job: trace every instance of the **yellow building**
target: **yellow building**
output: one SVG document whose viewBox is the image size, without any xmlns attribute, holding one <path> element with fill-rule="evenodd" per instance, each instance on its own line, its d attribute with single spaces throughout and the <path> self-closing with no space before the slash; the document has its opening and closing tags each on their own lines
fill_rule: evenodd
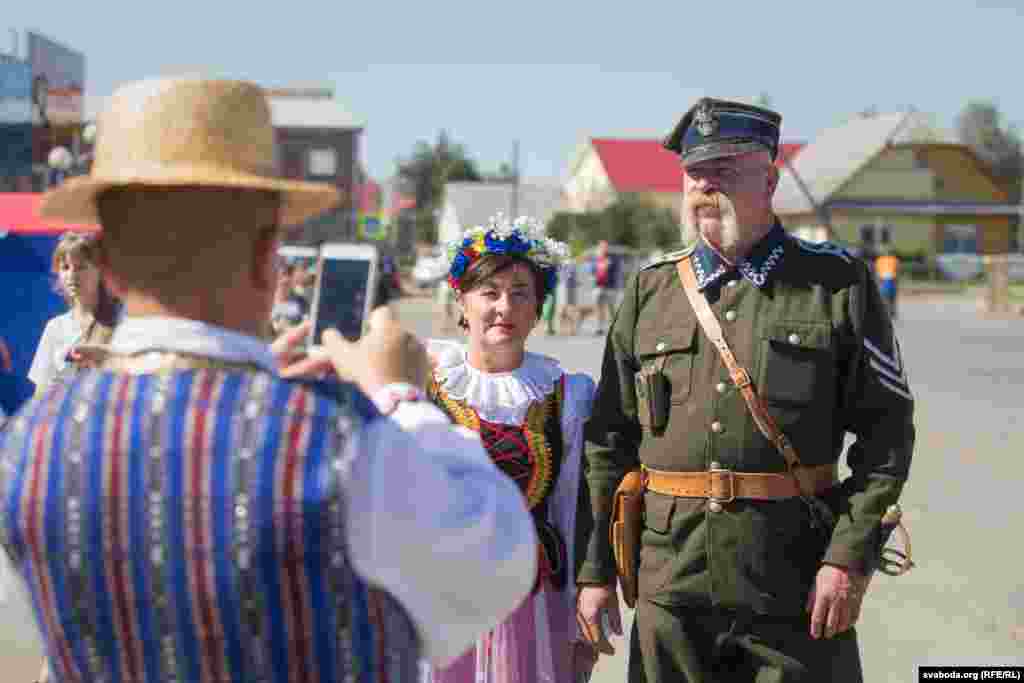
<svg viewBox="0 0 1024 683">
<path fill-rule="evenodd" d="M 982 161 L 971 150 L 931 124 L 924 115 L 914 112 L 863 116 L 827 130 L 809 143 L 783 172 L 773 205 L 787 230 L 812 241 L 830 240 L 852 246 L 874 250 L 887 246 L 902 254 L 919 254 L 927 259 L 1002 253 L 1019 249 L 1013 220 L 1019 213 L 1019 206 L 1010 203 L 1007 194 L 993 180 Z"/>
</svg>

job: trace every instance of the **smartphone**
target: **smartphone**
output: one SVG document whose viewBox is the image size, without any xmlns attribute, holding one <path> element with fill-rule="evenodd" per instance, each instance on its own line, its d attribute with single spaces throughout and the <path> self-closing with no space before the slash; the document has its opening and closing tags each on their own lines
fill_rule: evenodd
<svg viewBox="0 0 1024 683">
<path fill-rule="evenodd" d="M 349 340 L 354 341 L 361 337 L 370 313 L 373 309 L 379 271 L 379 252 L 374 245 L 346 243 L 327 243 L 321 246 L 311 309 L 312 329 L 308 344 L 311 351 L 318 350 L 324 329 L 335 328 Z"/>
<path fill-rule="evenodd" d="M 291 245 L 281 245 L 278 250 L 278 255 L 284 259 L 297 262 L 303 264 L 308 267 L 314 263 L 319 255 L 318 251 L 315 247 Z"/>
</svg>

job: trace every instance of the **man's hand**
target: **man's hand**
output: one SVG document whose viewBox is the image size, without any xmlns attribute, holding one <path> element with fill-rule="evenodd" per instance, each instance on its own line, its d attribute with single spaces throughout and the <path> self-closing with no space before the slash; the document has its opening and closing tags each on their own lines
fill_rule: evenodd
<svg viewBox="0 0 1024 683">
<path fill-rule="evenodd" d="M 326 329 L 321 340 L 324 354 L 316 354 L 281 370 L 282 377 L 314 376 L 332 368 L 340 378 L 353 382 L 365 393 L 371 396 L 389 384 L 398 383 L 408 383 L 421 388 L 425 387 L 429 371 L 429 364 L 424 348 L 415 336 L 401 328 L 387 307 L 380 307 L 371 314 L 368 333 L 357 342 L 349 342 L 335 329 Z M 287 337 L 293 330 L 282 336 Z"/>
<path fill-rule="evenodd" d="M 817 574 L 815 584 L 809 594 L 805 609 L 811 614 L 810 631 L 812 639 L 831 638 L 853 627 L 859 618 L 862 603 L 869 581 L 867 577 L 854 570 L 828 564 L 824 564 Z"/>
<path fill-rule="evenodd" d="M 572 643 L 573 653 L 572 659 L 573 663 L 573 674 L 572 681 L 584 681 L 589 680 L 594 667 L 596 665 L 599 655 L 589 644 L 577 641 Z"/>
<path fill-rule="evenodd" d="M 578 616 L 587 626 L 586 631 L 591 631 L 599 634 L 597 641 L 591 643 L 599 653 L 612 655 L 615 651 L 608 639 L 609 634 L 605 633 L 602 621 L 602 613 L 606 613 L 609 625 L 613 634 L 621 636 L 623 632 L 617 593 L 614 584 L 610 585 L 586 585 L 579 588 L 577 600 L 577 608 Z"/>
<path fill-rule="evenodd" d="M 306 356 L 304 342 L 310 331 L 311 323 L 308 319 L 299 324 L 287 329 L 274 340 L 270 347 L 282 376 L 291 377 L 313 377 L 313 373 L 303 373 L 294 371 Z M 322 374 L 323 366 L 317 369 Z"/>
</svg>

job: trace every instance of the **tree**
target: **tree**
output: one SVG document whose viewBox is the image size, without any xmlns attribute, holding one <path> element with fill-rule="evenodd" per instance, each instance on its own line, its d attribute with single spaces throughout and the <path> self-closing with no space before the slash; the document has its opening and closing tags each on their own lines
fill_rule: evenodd
<svg viewBox="0 0 1024 683">
<path fill-rule="evenodd" d="M 987 164 L 998 183 L 1008 194 L 1011 203 L 1019 203 L 1021 199 L 1021 185 L 1024 174 L 1024 160 L 1022 160 L 1022 145 L 1019 133 L 1013 125 L 1004 125 L 999 109 L 992 102 L 974 101 L 969 102 L 957 118 L 957 128 L 961 141 L 968 146 Z"/>
<path fill-rule="evenodd" d="M 602 211 L 585 213 L 557 213 L 547 225 L 547 233 L 554 238 L 570 243 L 574 253 L 578 253 L 602 240 L 615 244 L 641 249 L 670 249 L 680 244 L 680 228 L 679 221 L 671 210 L 653 205 L 636 196 L 626 194 Z"/>
<path fill-rule="evenodd" d="M 499 165 L 498 171 L 491 173 L 487 173 L 483 176 L 485 181 L 491 183 L 514 183 L 517 179 L 516 171 L 510 164 L 504 162 Z"/>
<path fill-rule="evenodd" d="M 416 216 L 417 236 L 420 241 L 435 242 L 437 231 L 437 214 L 442 202 L 444 183 L 458 181 L 481 181 L 482 177 L 474 160 L 469 157 L 463 145 L 451 141 L 445 130 L 441 130 L 434 145 L 422 141 L 417 142 L 410 157 L 398 160 L 398 177 L 411 188 L 416 198 L 417 212 Z"/>
</svg>

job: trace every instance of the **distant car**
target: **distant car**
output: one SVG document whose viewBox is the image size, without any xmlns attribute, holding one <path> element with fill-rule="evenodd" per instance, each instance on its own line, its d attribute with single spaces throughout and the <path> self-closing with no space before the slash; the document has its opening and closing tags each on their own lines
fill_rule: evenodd
<svg viewBox="0 0 1024 683">
<path fill-rule="evenodd" d="M 444 279 L 447 274 L 448 268 L 447 260 L 443 248 L 435 247 L 429 255 L 420 256 L 415 263 L 412 273 L 415 284 L 422 288 L 432 287 Z"/>
</svg>

